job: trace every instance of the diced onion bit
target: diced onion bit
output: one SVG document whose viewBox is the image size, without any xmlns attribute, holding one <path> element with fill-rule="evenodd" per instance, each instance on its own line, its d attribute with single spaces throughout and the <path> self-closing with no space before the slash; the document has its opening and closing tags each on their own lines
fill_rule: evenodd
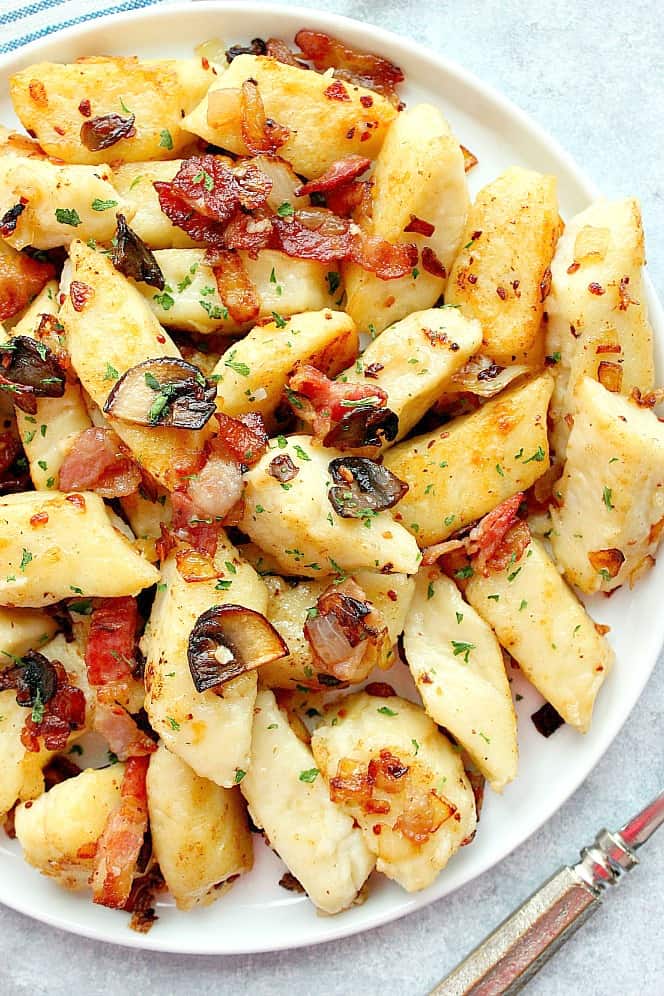
<svg viewBox="0 0 664 996">
<path fill-rule="evenodd" d="M 124 139 L 132 138 L 136 135 L 135 122 L 135 115 L 131 114 L 125 118 L 117 114 L 107 114 L 87 120 L 82 124 L 80 131 L 81 142 L 90 151 L 95 152 L 103 150 L 112 146 Z"/>
<path fill-rule="evenodd" d="M 531 715 L 531 719 L 537 730 L 540 734 L 546 738 L 550 737 L 559 728 L 564 725 L 564 720 L 550 703 L 547 702 L 539 709 Z"/>
<path fill-rule="evenodd" d="M 199 368 L 181 359 L 172 357 L 161 357 L 147 360 L 128 370 L 115 384 L 104 405 L 104 413 L 125 422 L 149 426 L 158 426 L 195 430 L 203 428 L 215 412 L 216 385 L 204 377 Z"/>
<path fill-rule="evenodd" d="M 215 689 L 245 672 L 287 656 L 289 652 L 287 645 L 272 624 L 260 613 L 241 605 L 228 603 L 211 607 L 197 619 L 189 638 L 187 655 L 193 682 L 198 692 Z"/>
<path fill-rule="evenodd" d="M 366 518 L 374 513 L 394 506 L 401 500 L 408 490 L 408 485 L 393 474 L 382 465 L 363 457 L 340 457 L 331 461 L 328 468 L 334 484 L 328 491 L 328 497 L 336 512 L 342 517 L 355 518 Z"/>
<path fill-rule="evenodd" d="M 41 397 L 62 397 L 65 389 L 66 375 L 60 364 L 51 351 L 48 346 L 29 337 L 19 335 L 0 347 L 0 389 L 11 393 L 16 406 L 29 414 L 33 414 L 37 411 L 36 398 Z"/>
<path fill-rule="evenodd" d="M 358 682 L 364 680 L 374 666 L 383 662 L 382 653 L 387 640 L 388 632 L 382 616 L 366 598 L 364 591 L 350 578 L 339 584 L 330 586 L 317 598 L 316 613 L 305 621 L 304 634 L 312 649 L 320 683 L 323 675 L 330 675 L 343 682 Z"/>
<path fill-rule="evenodd" d="M 116 213 L 117 225 L 115 244 L 111 251 L 110 257 L 114 267 L 124 275 L 138 281 L 163 290 L 165 286 L 164 276 L 155 257 L 151 251 L 135 232 L 130 228 L 123 213 Z"/>
<path fill-rule="evenodd" d="M 241 130 L 242 138 L 248 150 L 253 154 L 273 154 L 283 145 L 287 142 L 290 135 L 290 129 L 278 123 L 266 115 L 262 98 L 256 81 L 249 79 L 242 83 L 240 95 Z"/>
</svg>

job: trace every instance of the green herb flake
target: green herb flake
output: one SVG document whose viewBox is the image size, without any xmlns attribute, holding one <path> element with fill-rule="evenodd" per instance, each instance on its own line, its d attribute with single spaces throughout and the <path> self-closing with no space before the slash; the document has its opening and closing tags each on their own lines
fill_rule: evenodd
<svg viewBox="0 0 664 996">
<path fill-rule="evenodd" d="M 167 128 L 160 131 L 160 147 L 164 148 L 168 150 L 173 150 L 173 140 L 170 132 Z"/>
<path fill-rule="evenodd" d="M 248 377 L 250 373 L 250 367 L 245 363 L 234 360 L 235 352 L 234 350 L 226 361 L 224 359 L 224 365 L 239 375 L 244 377 Z"/>
<path fill-rule="evenodd" d="M 69 749 L 68 754 L 70 755 L 74 754 L 79 756 L 83 754 L 83 750 L 80 744 L 75 744 Z"/>
<path fill-rule="evenodd" d="M 32 708 L 31 719 L 34 724 L 40 724 L 44 717 L 44 705 L 39 688 L 36 693 L 34 704 Z"/>
<path fill-rule="evenodd" d="M 285 201 L 278 206 L 276 214 L 280 217 L 290 217 L 294 215 L 294 208 L 289 202 Z"/>
<path fill-rule="evenodd" d="M 94 211 L 99 212 L 105 211 L 118 206 L 118 202 L 114 200 L 103 200 L 96 197 L 92 202 L 91 206 Z"/>
<path fill-rule="evenodd" d="M 417 757 L 417 753 L 418 755 L 420 745 L 417 740 L 413 738 L 411 742 L 414 748 L 414 752 Z"/>
<path fill-rule="evenodd" d="M 69 610 L 80 615 L 91 615 L 92 611 L 92 598 L 84 599 L 71 601 L 68 606 Z"/>
<path fill-rule="evenodd" d="M 526 607 L 527 609 L 528 604 L 527 600 L 523 599 L 521 602 L 519 607 L 519 611 L 523 611 Z"/>
<path fill-rule="evenodd" d="M 164 290 L 162 293 L 153 295 L 153 300 L 165 311 L 169 311 L 173 306 L 175 302 L 173 297 L 168 291 Z"/>
<path fill-rule="evenodd" d="M 386 706 L 383 706 L 377 709 L 378 714 L 379 713 L 386 716 L 393 717 L 398 715 L 398 712 L 393 710 Z"/>
<path fill-rule="evenodd" d="M 464 617 L 463 613 L 461 613 L 457 611 L 455 613 L 457 624 L 461 624 L 461 621 L 462 623 Z"/>
<path fill-rule="evenodd" d="M 467 565 L 454 572 L 454 576 L 461 579 L 468 579 L 474 575 L 474 571 L 471 565 Z"/>
<path fill-rule="evenodd" d="M 167 715 L 166 720 L 170 727 L 174 731 L 179 731 L 181 728 L 180 723 L 176 721 L 173 717 Z"/>
<path fill-rule="evenodd" d="M 47 425 L 45 424 L 41 424 L 40 427 L 40 434 L 42 438 L 45 438 L 47 433 Z"/>
<path fill-rule="evenodd" d="M 299 781 L 306 783 L 313 783 L 316 779 L 320 772 L 318 768 L 312 768 L 305 770 L 301 771 L 299 775 Z"/>
<path fill-rule="evenodd" d="M 81 221 L 80 217 L 75 209 L 63 208 L 55 208 L 55 216 L 58 223 L 67 225 L 73 227 L 77 227 L 81 225 Z"/>
<path fill-rule="evenodd" d="M 496 464 L 495 469 L 499 476 L 504 477 L 504 472 L 500 464 Z"/>
<path fill-rule="evenodd" d="M 430 600 L 434 595 L 435 591 L 434 584 L 433 582 L 429 582 L 427 590 L 427 600 Z"/>
<path fill-rule="evenodd" d="M 510 582 L 514 581 L 515 579 L 521 571 L 521 566 L 517 568 L 507 576 L 507 581 Z"/>
<path fill-rule="evenodd" d="M 104 381 L 109 381 L 116 380 L 120 377 L 118 370 L 111 365 L 108 361 L 106 364 L 104 376 Z"/>
<path fill-rule="evenodd" d="M 306 462 L 310 462 L 311 460 L 310 456 L 305 452 L 301 446 L 296 444 L 294 448 L 296 454 L 302 461 Z"/>
<path fill-rule="evenodd" d="M 499 601 L 501 595 L 497 594 L 492 594 L 487 596 L 489 600 Z"/>
<path fill-rule="evenodd" d="M 23 440 L 24 444 L 28 444 L 32 442 L 36 434 L 36 430 L 32 430 L 24 434 Z"/>
<path fill-rule="evenodd" d="M 232 580 L 223 580 L 221 579 L 216 582 L 215 589 L 220 591 L 225 590 L 229 590 L 232 585 Z"/>
<path fill-rule="evenodd" d="M 20 564 L 20 570 L 23 571 L 33 559 L 33 554 L 23 547 L 22 556 Z"/>
<path fill-rule="evenodd" d="M 237 768 L 235 769 L 234 784 L 238 784 L 242 781 L 246 774 L 244 770 Z"/>
<path fill-rule="evenodd" d="M 604 485 L 603 492 L 603 501 L 605 505 L 608 510 L 614 510 L 615 507 L 612 502 L 612 489 Z"/>
<path fill-rule="evenodd" d="M 278 312 L 272 310 L 271 314 L 277 328 L 281 329 L 285 328 L 287 324 L 287 320 L 282 317 Z"/>
<path fill-rule="evenodd" d="M 454 656 L 463 656 L 464 661 L 467 665 L 469 662 L 469 655 L 471 650 L 475 649 L 475 645 L 469 642 L 452 640 L 451 643 Z"/>
<path fill-rule="evenodd" d="M 540 462 L 544 461 L 545 457 L 545 453 L 541 446 L 538 446 L 537 450 L 528 458 L 523 462 L 526 464 L 532 462 Z"/>
</svg>

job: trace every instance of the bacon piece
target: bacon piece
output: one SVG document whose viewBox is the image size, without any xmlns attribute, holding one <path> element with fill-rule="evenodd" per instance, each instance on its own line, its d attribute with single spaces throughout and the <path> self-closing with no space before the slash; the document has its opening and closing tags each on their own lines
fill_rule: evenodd
<svg viewBox="0 0 664 996">
<path fill-rule="evenodd" d="M 130 757 L 126 764 L 121 790 L 120 806 L 110 814 L 97 844 L 91 881 L 94 903 L 114 908 L 122 908 L 128 900 L 148 822 L 146 779 L 149 757 Z"/>
<path fill-rule="evenodd" d="M 242 85 L 240 99 L 241 121 L 241 134 L 245 145 L 252 154 L 274 154 L 288 140 L 291 130 L 266 116 L 264 105 L 257 84 L 254 80 L 245 80 Z"/>
<path fill-rule="evenodd" d="M 301 403 L 302 408 L 289 399 L 298 415 L 311 423 L 316 437 L 323 438 L 330 430 L 332 424 L 338 422 L 355 407 L 352 403 L 370 399 L 374 408 L 386 405 L 387 395 L 385 391 L 374 385 L 333 381 L 314 367 L 304 363 L 298 363 L 289 379 L 289 390 L 309 402 L 310 408 Z"/>
<path fill-rule="evenodd" d="M 404 232 L 409 233 L 416 233 L 428 237 L 434 234 L 436 226 L 412 214 L 411 213 L 409 223 L 404 227 Z"/>
<path fill-rule="evenodd" d="M 22 449 L 20 440 L 15 427 L 12 423 L 9 427 L 0 432 L 0 478 L 7 472 Z"/>
<path fill-rule="evenodd" d="M 295 197 L 308 196 L 314 193 L 320 193 L 337 189 L 356 179 L 370 168 L 371 162 L 368 158 L 352 154 L 332 163 L 317 179 L 308 181 L 294 190 Z"/>
<path fill-rule="evenodd" d="M 443 279 L 447 276 L 447 272 L 435 253 L 430 247 L 427 246 L 422 249 L 421 258 L 422 266 L 424 270 L 432 275 Z"/>
<path fill-rule="evenodd" d="M 219 525 L 214 523 L 211 518 L 200 517 L 191 498 L 185 490 L 175 490 L 171 496 L 173 511 L 172 530 L 167 535 L 167 543 L 161 545 L 160 556 L 163 561 L 175 544 L 173 536 L 183 540 L 191 545 L 195 551 L 211 560 L 215 553 L 218 541 Z"/>
<path fill-rule="evenodd" d="M 327 207 L 336 215 L 340 217 L 349 217 L 358 209 L 363 210 L 366 201 L 370 196 L 372 181 L 352 181 L 336 189 L 327 191 L 325 197 Z"/>
<path fill-rule="evenodd" d="M 42 705 L 42 718 L 37 717 L 34 709 L 27 717 L 21 733 L 21 743 L 29 752 L 37 752 L 44 748 L 51 750 L 62 750 L 66 746 L 71 732 L 84 728 L 86 706 L 85 697 L 81 689 L 69 683 L 68 675 L 61 663 L 57 661 L 50 661 L 56 677 L 56 690 L 52 697 Z"/>
<path fill-rule="evenodd" d="M 215 416 L 219 424 L 219 438 L 230 453 L 238 462 L 251 466 L 256 463 L 267 449 L 269 438 L 262 418 L 259 413 L 250 412 L 235 418 L 218 411 Z"/>
<path fill-rule="evenodd" d="M 378 92 L 397 105 L 399 100 L 394 87 L 405 79 L 401 69 L 382 57 L 350 47 L 340 40 L 322 32 L 303 29 L 295 35 L 295 41 L 307 59 L 312 62 L 317 70 L 321 71 L 334 67 L 336 77 Z"/>
<path fill-rule="evenodd" d="M 227 226 L 221 239 L 221 244 L 228 249 L 238 249 L 247 251 L 252 258 L 256 258 L 260 249 L 271 248 L 278 248 L 278 244 L 273 227 L 273 219 L 269 217 L 257 217 L 241 212 L 237 212 Z"/>
<path fill-rule="evenodd" d="M 207 252 L 205 261 L 212 266 L 219 295 L 233 320 L 241 324 L 253 322 L 259 316 L 260 304 L 255 285 L 249 277 L 243 262 L 234 250 L 223 251 L 216 249 Z"/>
<path fill-rule="evenodd" d="M 140 469 L 127 453 L 115 431 L 106 428 L 92 427 L 79 433 L 61 466 L 59 474 L 59 488 L 63 491 L 92 490 L 106 498 L 123 497 L 135 493 L 141 484 L 142 478 Z"/>
<path fill-rule="evenodd" d="M 0 322 L 10 318 L 22 309 L 40 292 L 43 287 L 55 274 L 55 269 L 52 264 L 40 262 L 22 252 L 18 252 L 0 241 Z"/>
<path fill-rule="evenodd" d="M 294 66 L 303 69 L 310 69 L 305 63 L 296 58 L 295 54 L 289 47 L 283 39 L 277 38 L 269 38 L 266 43 L 266 55 L 275 59 L 284 64 Z"/>
<path fill-rule="evenodd" d="M 279 249 L 291 257 L 317 260 L 321 262 L 330 263 L 348 257 L 351 253 L 353 242 L 349 222 L 322 208 L 313 208 L 297 211 L 293 216 L 286 218 L 274 217 L 273 228 Z"/>
<path fill-rule="evenodd" d="M 135 651 L 138 614 L 136 599 L 130 596 L 124 597 L 98 599 L 92 612 L 85 656 L 88 679 L 92 686 L 102 686 L 130 680 L 135 663 Z"/>
<path fill-rule="evenodd" d="M 365 269 L 373 272 L 382 280 L 396 279 L 404 276 L 410 272 L 417 263 L 418 255 L 417 247 L 410 243 L 392 244 L 377 237 L 361 232 L 354 235 L 350 254 L 353 261 Z"/>
<path fill-rule="evenodd" d="M 474 554 L 473 568 L 488 577 L 490 570 L 498 571 L 503 569 L 510 561 L 514 562 L 519 560 L 530 541 L 530 531 L 526 523 L 518 519 L 518 510 L 525 496 L 520 491 L 503 502 L 485 516 L 469 534 L 469 552 Z"/>
<path fill-rule="evenodd" d="M 466 550 L 467 545 L 465 540 L 447 540 L 435 544 L 424 549 L 422 559 L 422 566 L 430 566 L 436 563 L 440 557 L 454 552 L 458 550 Z"/>
<path fill-rule="evenodd" d="M 224 226 L 218 222 L 205 218 L 198 214 L 189 206 L 185 200 L 176 193 L 171 182 L 159 181 L 154 181 L 153 186 L 157 193 L 161 210 L 173 224 L 187 233 L 194 241 L 216 246 L 224 246 Z"/>
<path fill-rule="evenodd" d="M 94 729 L 104 737 L 110 748 L 120 760 L 124 761 L 131 757 L 149 754 L 156 750 L 156 744 L 144 733 L 140 730 L 132 716 L 120 705 L 106 696 L 103 690 L 97 696 L 94 717 Z"/>
</svg>

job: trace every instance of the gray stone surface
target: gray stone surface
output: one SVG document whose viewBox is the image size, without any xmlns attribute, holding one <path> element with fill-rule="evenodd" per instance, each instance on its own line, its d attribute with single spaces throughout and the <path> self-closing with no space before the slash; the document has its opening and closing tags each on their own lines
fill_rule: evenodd
<svg viewBox="0 0 664 996">
<path fill-rule="evenodd" d="M 601 825 L 615 826 L 661 788 L 664 778 L 661 720 L 664 674 L 661 664 L 621 733 L 588 780 L 546 826 L 497 867 L 467 887 L 408 918 L 372 932 L 316 948 L 271 955 L 217 958 L 168 956 L 111 947 L 60 933 L 0 907 L 0 993 L 10 996 L 125 994 L 255 994 L 398 996 L 422 995 L 501 919 L 560 864 L 575 859 L 578 848 L 590 841 Z M 664 22 L 658 0 L 635 0 L 627 7 L 616 1 L 560 0 L 554 5 L 522 0 L 458 0 L 454 3 L 419 0 L 318 0 L 319 7 L 368 21 L 415 38 L 474 70 L 536 118 L 573 154 L 608 197 L 634 193 L 642 200 L 651 275 L 661 289 L 664 277 L 664 148 L 662 134 Z M 526 990 L 530 996 L 627 996 L 664 994 L 664 949 L 661 906 L 664 893 L 664 832 L 643 855 L 643 863 L 607 900 L 603 908 Z"/>
</svg>

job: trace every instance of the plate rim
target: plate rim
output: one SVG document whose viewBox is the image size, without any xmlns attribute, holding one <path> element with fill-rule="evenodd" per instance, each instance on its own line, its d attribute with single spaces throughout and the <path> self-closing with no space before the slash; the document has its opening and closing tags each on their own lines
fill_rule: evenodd
<svg viewBox="0 0 664 996">
<path fill-rule="evenodd" d="M 0 78 L 18 68 L 46 45 L 93 35 L 110 25 L 153 20 L 191 14 L 193 3 L 222 15 L 263 15 L 274 18 L 303 16 L 324 29 L 353 33 L 371 31 L 373 48 L 380 50 L 381 44 L 392 46 L 452 77 L 509 116 L 516 125 L 534 135 L 546 152 L 559 161 L 573 178 L 588 203 L 603 195 L 567 150 L 537 121 L 502 92 L 456 61 L 439 54 L 421 43 L 369 22 L 304 5 L 236 0 L 181 0 L 176 3 L 159 3 L 126 11 L 116 11 L 71 24 L 42 36 L 0 57 Z M 159 943 L 158 930 L 139 935 L 127 929 L 118 936 L 110 936 L 103 926 L 73 923 L 64 915 L 41 909 L 36 912 L 20 895 L 5 895 L 0 880 L 0 902 L 19 913 L 58 929 L 104 943 L 159 953 L 216 956 L 255 954 L 308 947 L 363 933 L 406 916 L 466 886 L 502 861 L 524 843 L 559 811 L 594 770 L 631 715 L 655 669 L 664 641 L 664 615 L 659 623 L 657 639 L 652 642 L 652 659 L 625 699 L 627 707 L 619 722 L 599 733 L 587 763 L 556 796 L 554 808 L 544 815 L 530 820 L 522 816 L 526 829 L 516 840 L 507 842 L 497 854 L 489 854 L 459 883 L 435 894 L 405 894 L 405 903 L 397 908 L 374 912 L 366 922 L 358 924 L 340 917 L 327 918 L 336 925 L 323 935 L 304 939 L 255 940 L 245 945 L 235 942 L 229 947 L 172 941 Z M 664 330 L 664 312 L 646 268 L 644 278 L 652 326 Z"/>
</svg>

